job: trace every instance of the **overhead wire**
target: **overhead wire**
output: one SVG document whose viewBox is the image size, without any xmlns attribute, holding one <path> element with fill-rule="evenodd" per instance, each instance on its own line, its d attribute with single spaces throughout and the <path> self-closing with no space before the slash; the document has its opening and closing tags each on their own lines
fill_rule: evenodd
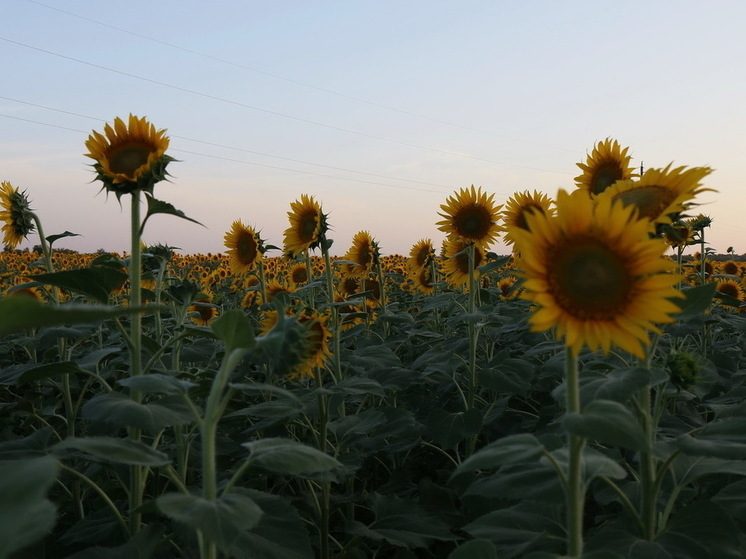
<svg viewBox="0 0 746 559">
<path fill-rule="evenodd" d="M 566 175 L 566 172 L 498 161 L 467 154 L 444 150 L 383 137 L 316 121 L 263 108 L 233 100 L 175 85 L 83 60 L 46 49 L 4 37 L 0 35 L 0 40 L 26 48 L 84 65 L 182 92 L 208 99 L 268 114 L 275 116 L 329 129 L 390 143 L 430 152 L 499 165 L 536 171 Z"/>
</svg>

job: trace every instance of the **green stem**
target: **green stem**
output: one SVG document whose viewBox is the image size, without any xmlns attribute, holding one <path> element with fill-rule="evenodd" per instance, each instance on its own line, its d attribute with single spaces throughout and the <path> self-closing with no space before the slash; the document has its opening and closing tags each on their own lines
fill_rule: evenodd
<svg viewBox="0 0 746 559">
<path fill-rule="evenodd" d="M 585 499 L 585 488 L 582 477 L 582 455 L 585 442 L 585 438 L 569 433 L 568 437 L 569 449 L 569 461 L 566 496 L 567 506 L 568 556 L 575 558 L 581 557 L 583 552 L 583 519 Z M 578 360 L 569 346 L 566 350 L 566 401 L 567 413 L 580 413 L 581 409 L 579 382 Z"/>
<path fill-rule="evenodd" d="M 640 396 L 640 407 L 642 428 L 646 438 L 645 447 L 640 453 L 641 503 L 641 514 L 643 529 L 643 537 L 648 540 L 653 540 L 656 534 L 656 489 L 657 484 L 655 460 L 652 453 L 652 448 L 654 433 L 653 423 L 651 415 L 651 402 L 650 387 L 646 386 L 641 389 Z"/>
<path fill-rule="evenodd" d="M 331 482 L 327 480 L 321 483 L 321 498 L 319 501 L 319 546 L 321 559 L 328 559 L 329 555 L 329 526 Z M 317 395 L 319 410 L 319 432 L 318 447 L 321 452 L 327 453 L 327 445 L 329 414 L 329 402 L 326 394 L 320 392 L 323 386 L 322 369 L 316 368 L 316 385 L 319 390 Z"/>
<path fill-rule="evenodd" d="M 140 192 L 136 188 L 131 195 L 131 252 L 129 273 L 130 289 L 130 307 L 137 307 L 141 306 L 141 279 L 140 214 Z M 142 506 L 145 483 L 145 473 L 142 466 L 134 465 L 131 469 L 130 506 L 130 530 L 134 535 L 141 529 L 141 514 L 138 509 Z M 131 315 L 130 334 L 130 375 L 134 377 L 142 374 L 141 355 L 142 321 L 140 313 L 135 313 Z M 141 430 L 136 428 L 130 428 L 130 438 L 135 441 L 140 441 L 142 436 Z M 138 390 L 132 390 L 129 396 L 137 403 L 142 403 L 142 393 Z"/>
<path fill-rule="evenodd" d="M 334 346 L 334 350 L 332 353 L 332 375 L 335 382 L 340 382 L 342 378 L 340 355 L 340 325 L 338 307 L 333 306 L 334 300 L 334 292 L 333 271 L 330 256 L 327 248 L 323 243 L 321 248 L 325 266 L 325 273 L 328 297 L 328 304 L 331 305 L 332 338 Z"/>
<path fill-rule="evenodd" d="M 468 369 L 468 382 L 466 398 L 466 410 L 467 412 L 474 408 L 477 389 L 477 368 L 476 364 L 477 354 L 477 344 L 478 338 L 476 326 L 472 319 L 476 309 L 476 301 L 475 297 L 476 291 L 474 262 L 475 264 L 475 247 L 472 242 L 468 247 L 468 302 L 467 311 L 469 318 L 467 325 L 469 344 Z M 474 435 L 467 440 L 466 445 L 466 457 L 469 457 L 475 450 L 478 435 Z"/>
</svg>

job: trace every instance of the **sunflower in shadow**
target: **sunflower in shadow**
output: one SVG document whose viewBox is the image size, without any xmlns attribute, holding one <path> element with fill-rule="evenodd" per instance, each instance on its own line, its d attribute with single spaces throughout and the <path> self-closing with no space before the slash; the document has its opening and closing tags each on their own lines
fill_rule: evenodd
<svg viewBox="0 0 746 559">
<path fill-rule="evenodd" d="M 576 186 L 587 191 L 592 195 L 598 195 L 619 180 L 626 180 L 634 177 L 634 168 L 630 165 L 631 159 L 627 152 L 629 148 L 622 148 L 617 141 L 608 138 L 595 145 L 591 154 L 587 156 L 586 162 L 575 164 L 584 172 L 575 178 Z"/>
<path fill-rule="evenodd" d="M 322 211 L 321 206 L 313 197 L 303 194 L 300 199 L 291 203 L 291 211 L 287 214 L 291 225 L 284 231 L 284 254 L 290 258 L 294 258 L 310 249 L 314 249 L 326 240 L 325 236 L 328 229 L 327 217 Z"/>
<path fill-rule="evenodd" d="M 97 173 L 97 179 L 101 181 L 107 191 L 116 193 L 117 197 L 138 190 L 142 190 L 152 194 L 153 185 L 167 177 L 166 166 L 175 159 L 166 154 L 170 142 L 165 129 L 159 130 L 145 118 L 141 118 L 130 114 L 127 124 L 118 116 L 114 121 L 113 126 L 107 123 L 104 128 L 104 135 L 93 130 L 85 144 L 89 152 L 84 155 L 95 160 L 93 166 Z"/>
<path fill-rule="evenodd" d="M 351 247 L 343 257 L 343 259 L 354 263 L 346 269 L 347 275 L 367 277 L 374 270 L 374 266 L 378 264 L 380 256 L 380 251 L 378 245 L 368 231 L 360 231 L 354 235 Z"/>
<path fill-rule="evenodd" d="M 577 355 L 583 347 L 608 353 L 614 345 L 643 359 L 650 332 L 661 332 L 657 324 L 673 322 L 672 315 L 681 309 L 670 299 L 682 296 L 674 286 L 680 278 L 671 271 L 676 266 L 670 259 L 662 257 L 667 245 L 662 239 L 649 237 L 649 220 L 639 219 L 635 209 L 609 197 L 599 197 L 597 203 L 583 191 L 577 189 L 572 195 L 560 190 L 556 204 L 557 212 L 554 217 L 535 212 L 526 216 L 529 229 L 513 228 L 511 232 L 521 255 L 517 265 L 524 280 L 521 297 L 534 303 L 536 308 L 529 320 L 532 331 L 543 331 L 555 328 L 555 335 Z"/>
<path fill-rule="evenodd" d="M 3 242 L 8 249 L 15 249 L 31 233 L 35 230 L 34 220 L 32 211 L 29 205 L 29 201 L 25 192 L 21 192 L 10 183 L 3 180 L 0 184 L 0 221 L 2 222 Z"/>
<path fill-rule="evenodd" d="M 481 246 L 486 246 L 496 240 L 501 229 L 497 222 L 500 216 L 501 205 L 496 205 L 493 199 L 494 195 L 488 195 L 479 188 L 477 190 L 473 185 L 469 188 L 462 188 L 454 195 L 448 197 L 445 204 L 441 205 L 443 212 L 438 214 L 445 219 L 436 223 L 439 230 L 445 232 L 448 237 L 461 240 Z"/>
<path fill-rule="evenodd" d="M 532 194 L 528 191 L 516 193 L 507 200 L 502 213 L 502 218 L 505 229 L 505 233 L 503 237 L 504 242 L 509 245 L 514 243 L 510 230 L 517 227 L 524 229 L 528 228 L 526 217 L 526 213 L 537 212 L 547 215 L 554 215 L 553 201 L 548 196 L 535 190 Z"/>
<path fill-rule="evenodd" d="M 670 164 L 662 169 L 648 169 L 639 180 L 630 180 L 618 181 L 603 192 L 602 196 L 608 196 L 615 200 L 620 200 L 626 205 L 635 207 L 640 216 L 655 224 L 671 224 L 680 213 L 691 207 L 691 200 L 703 191 L 713 191 L 702 186 L 702 180 L 713 171 L 708 167 L 696 167 L 688 169 L 684 167 L 672 168 Z"/>
<path fill-rule="evenodd" d="M 240 276 L 252 271 L 262 259 L 263 255 L 263 242 L 256 231 L 252 228 L 245 225 L 238 220 L 233 222 L 231 230 L 224 235 L 224 244 L 228 251 L 230 271 L 234 274 Z"/>
</svg>

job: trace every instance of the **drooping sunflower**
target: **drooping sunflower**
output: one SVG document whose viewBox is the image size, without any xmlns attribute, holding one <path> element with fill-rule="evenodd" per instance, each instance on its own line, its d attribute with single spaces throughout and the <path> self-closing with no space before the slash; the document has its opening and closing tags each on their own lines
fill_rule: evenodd
<svg viewBox="0 0 746 559">
<path fill-rule="evenodd" d="M 252 228 L 243 224 L 240 220 L 233 222 L 231 230 L 224 235 L 224 244 L 228 249 L 229 263 L 231 271 L 236 275 L 243 275 L 253 270 L 257 264 L 262 260 L 263 254 L 263 243 L 258 233 Z"/>
<path fill-rule="evenodd" d="M 672 217 L 687 209 L 691 206 L 690 201 L 697 195 L 704 191 L 709 191 L 713 189 L 703 188 L 701 183 L 702 179 L 711 173 L 712 169 L 708 167 L 697 167 L 688 169 L 684 166 L 672 169 L 670 164 L 663 169 L 648 169 L 639 180 L 631 180 L 619 181 L 604 191 L 603 196 L 608 196 L 615 200 L 620 200 L 625 204 L 636 208 L 640 216 L 648 219 L 651 223 L 664 224 L 672 224 Z"/>
<path fill-rule="evenodd" d="M 158 130 L 144 117 L 140 118 L 130 114 L 127 124 L 119 117 L 114 119 L 113 127 L 107 123 L 104 128 L 104 135 L 94 130 L 85 143 L 88 152 L 85 156 L 95 160 L 93 166 L 97 173 L 97 179 L 101 181 L 107 191 L 114 192 L 118 197 L 136 190 L 151 192 L 154 184 L 167 178 L 166 166 L 175 159 L 165 153 L 170 142 L 165 129 Z"/>
<path fill-rule="evenodd" d="M 539 212 L 548 215 L 553 215 L 554 211 L 553 206 L 553 202 L 547 195 L 534 190 L 533 194 L 528 191 L 515 194 L 509 198 L 505 205 L 502 215 L 505 231 L 503 239 L 506 244 L 512 244 L 514 241 L 510 232 L 511 228 L 518 227 L 524 229 L 528 228 L 525 215 L 529 212 Z"/>
<path fill-rule="evenodd" d="M 380 251 L 378 245 L 368 231 L 360 231 L 353 236 L 351 247 L 344 256 L 342 260 L 347 260 L 355 264 L 348 269 L 349 275 L 358 276 L 366 276 L 372 272 L 375 265 L 379 263 Z"/>
<path fill-rule="evenodd" d="M 693 230 L 690 225 L 682 221 L 679 221 L 663 227 L 663 237 L 668 244 L 673 248 L 682 249 L 694 241 Z"/>
<path fill-rule="evenodd" d="M 468 282 L 469 276 L 469 258 L 467 249 L 470 243 L 462 239 L 453 238 L 444 240 L 442 254 L 443 252 L 442 270 L 448 283 L 454 286 L 460 286 Z M 480 273 L 476 268 L 485 262 L 486 256 L 485 250 L 480 245 L 474 245 L 474 275 L 475 279 L 479 278 Z"/>
<path fill-rule="evenodd" d="M 622 149 L 618 141 L 609 138 L 596 144 L 591 154 L 587 156 L 586 162 L 576 164 L 584 173 L 574 178 L 576 186 L 587 191 L 593 195 L 599 194 L 618 181 L 631 179 L 634 175 L 634 168 L 630 165 L 631 157 L 627 153 L 629 148 Z"/>
<path fill-rule="evenodd" d="M 744 295 L 744 292 L 739 282 L 735 281 L 731 279 L 725 279 L 723 280 L 719 280 L 716 285 L 716 290 L 720 293 L 728 296 L 734 299 L 742 299 Z"/>
<path fill-rule="evenodd" d="M 287 213 L 291 226 L 284 231 L 284 252 L 287 257 L 294 258 L 307 250 L 316 248 L 323 242 L 328 228 L 327 217 L 322 211 L 321 206 L 313 197 L 303 194 L 300 199 L 291 204 L 291 211 Z"/>
<path fill-rule="evenodd" d="M 409 272 L 414 274 L 416 272 L 430 265 L 435 257 L 435 252 L 432 241 L 431 239 L 428 238 L 422 239 L 414 244 L 411 249 L 406 263 L 406 267 Z"/>
<path fill-rule="evenodd" d="M 3 235 L 3 243 L 10 249 L 15 249 L 28 235 L 34 231 L 35 227 L 32 211 L 29 205 L 29 201 L 25 192 L 21 192 L 10 183 L 11 182 L 3 181 L 0 185 L 0 219 L 3 223 L 2 229 Z"/>
<path fill-rule="evenodd" d="M 219 312 L 218 307 L 211 302 L 211 298 L 208 296 L 202 296 L 194 301 L 189 310 L 192 315 L 190 318 L 196 324 L 204 326 L 209 325 L 218 316 Z"/>
<path fill-rule="evenodd" d="M 583 191 L 577 189 L 572 195 L 560 190 L 558 195 L 555 216 L 533 213 L 527 216 L 529 230 L 517 228 L 512 232 L 521 255 L 519 263 L 520 274 L 524 279 L 522 298 L 532 302 L 538 307 L 529 319 L 532 331 L 544 331 L 556 327 L 556 336 L 577 355 L 584 346 L 608 353 L 613 344 L 639 357 L 644 357 L 645 347 L 649 342 L 648 331 L 659 332 L 658 323 L 673 322 L 671 315 L 680 309 L 669 299 L 682 296 L 674 286 L 680 277 L 670 271 L 676 266 L 670 259 L 662 257 L 667 245 L 663 240 L 648 236 L 649 221 L 638 218 L 635 209 L 609 197 L 599 197 L 596 202 Z"/>
<path fill-rule="evenodd" d="M 328 326 L 328 315 L 311 309 L 305 309 L 291 316 L 295 316 L 303 331 L 303 335 L 298 346 L 291 349 L 291 364 L 287 376 L 291 378 L 301 378 L 308 377 L 315 378 L 315 369 L 324 367 L 331 354 L 329 343 L 332 337 L 332 333 Z M 269 333 L 278 321 L 278 311 L 268 311 L 263 314 L 260 328 L 263 334 Z"/>
<path fill-rule="evenodd" d="M 440 205 L 443 212 L 438 214 L 445 219 L 436 223 L 438 229 L 445 232 L 449 237 L 456 238 L 482 246 L 487 246 L 496 239 L 502 228 L 497 224 L 502 206 L 494 203 L 493 194 L 488 195 L 479 188 L 477 190 L 472 184 L 470 188 L 462 188 L 454 195 L 447 197 L 446 204 Z"/>
<path fill-rule="evenodd" d="M 428 265 L 417 270 L 411 271 L 409 276 L 416 290 L 425 294 L 431 294 L 436 290 L 432 280 L 432 270 Z"/>
</svg>

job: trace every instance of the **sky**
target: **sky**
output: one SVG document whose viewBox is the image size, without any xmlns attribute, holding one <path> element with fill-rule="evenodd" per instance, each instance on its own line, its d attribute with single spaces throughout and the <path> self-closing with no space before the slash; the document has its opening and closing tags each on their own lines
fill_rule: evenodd
<svg viewBox="0 0 746 559">
<path fill-rule="evenodd" d="M 314 195 L 328 216 L 333 254 L 344 255 L 357 231 L 368 230 L 385 254 L 407 254 L 416 241 L 430 237 L 438 248 L 445 235 L 436 228 L 441 204 L 462 187 L 479 186 L 501 204 L 516 192 L 537 190 L 555 198 L 558 189 L 575 190 L 574 178 L 595 143 L 611 137 L 630 150 L 633 165 L 647 168 L 711 166 L 715 171 L 705 179 L 697 211 L 714 219 L 705 237 L 715 252 L 746 253 L 744 149 L 746 145 L 745 2 L 738 0 L 614 1 L 390 0 L 199 0 L 4 0 L 0 28 L 0 178 L 27 192 L 48 236 L 68 231 L 81 235 L 60 240 L 55 245 L 83 252 L 129 250 L 129 201 L 101 192 L 84 145 L 88 135 L 116 117 L 143 116 L 170 136 L 170 181 L 157 184 L 155 194 L 204 226 L 167 215 L 155 215 L 145 227 L 144 242 L 166 244 L 191 254 L 224 251 L 224 236 L 236 219 L 257 229 L 268 243 L 281 247 L 290 204 L 304 194 Z M 499 240 L 491 249 L 502 255 L 510 251 Z M 39 244 L 33 233 L 21 248 Z"/>
</svg>

